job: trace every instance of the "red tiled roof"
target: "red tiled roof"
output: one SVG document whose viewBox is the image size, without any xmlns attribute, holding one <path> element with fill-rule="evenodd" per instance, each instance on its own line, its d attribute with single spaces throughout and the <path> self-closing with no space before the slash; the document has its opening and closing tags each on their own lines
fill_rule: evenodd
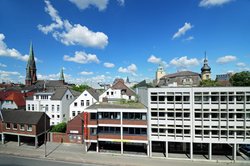
<svg viewBox="0 0 250 166">
<path fill-rule="evenodd" d="M 19 92 L 13 92 L 7 96 L 4 100 L 7 100 L 15 102 L 18 107 L 25 106 L 25 98 L 23 94 Z"/>
</svg>

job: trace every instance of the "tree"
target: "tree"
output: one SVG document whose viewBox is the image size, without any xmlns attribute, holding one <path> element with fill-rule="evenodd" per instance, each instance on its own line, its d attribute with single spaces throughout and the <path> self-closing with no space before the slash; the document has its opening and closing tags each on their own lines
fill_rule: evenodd
<svg viewBox="0 0 250 166">
<path fill-rule="evenodd" d="M 66 131 L 66 126 L 67 126 L 66 122 L 61 122 L 63 123 L 60 123 L 52 127 L 51 132 L 58 132 L 65 133 Z"/>
<path fill-rule="evenodd" d="M 250 86 L 250 71 L 243 71 L 238 73 L 237 73 L 233 75 L 230 79 L 230 84 L 231 82 L 232 86 Z"/>
<path fill-rule="evenodd" d="M 200 86 L 205 87 L 213 87 L 220 86 L 222 85 L 218 82 L 214 80 L 208 79 L 209 80 L 204 80 L 200 82 Z"/>
<path fill-rule="evenodd" d="M 72 87 L 72 90 L 79 91 L 79 92 L 83 92 L 85 90 L 91 88 L 87 85 L 81 84 L 83 85 L 76 85 Z"/>
</svg>

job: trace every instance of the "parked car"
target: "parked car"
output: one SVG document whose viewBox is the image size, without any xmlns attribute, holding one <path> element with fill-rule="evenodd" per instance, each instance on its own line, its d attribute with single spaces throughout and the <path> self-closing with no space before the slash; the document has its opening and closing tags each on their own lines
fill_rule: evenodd
<svg viewBox="0 0 250 166">
<path fill-rule="evenodd" d="M 241 145 L 240 147 L 240 151 L 241 151 L 245 154 L 249 156 L 250 156 L 250 144 L 245 144 L 247 145 Z"/>
</svg>

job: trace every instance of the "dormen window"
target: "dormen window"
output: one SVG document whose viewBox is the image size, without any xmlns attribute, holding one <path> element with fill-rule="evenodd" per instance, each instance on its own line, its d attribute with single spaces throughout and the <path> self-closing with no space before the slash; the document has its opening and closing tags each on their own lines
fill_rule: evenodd
<svg viewBox="0 0 250 166">
<path fill-rule="evenodd" d="M 6 123 L 6 129 L 10 129 L 10 123 Z"/>
<path fill-rule="evenodd" d="M 17 124 L 15 122 L 13 125 L 13 130 L 17 130 Z"/>
<path fill-rule="evenodd" d="M 32 125 L 28 124 L 30 125 L 26 125 L 28 126 L 27 131 L 32 131 Z"/>
<path fill-rule="evenodd" d="M 77 106 L 77 102 L 74 102 L 74 106 Z"/>
<path fill-rule="evenodd" d="M 20 124 L 20 130 L 24 131 L 25 130 L 24 125 L 25 124 Z"/>
<path fill-rule="evenodd" d="M 86 100 L 86 106 L 89 106 L 90 105 L 89 100 Z"/>
<path fill-rule="evenodd" d="M 84 100 L 81 100 L 81 106 L 84 106 Z"/>
</svg>

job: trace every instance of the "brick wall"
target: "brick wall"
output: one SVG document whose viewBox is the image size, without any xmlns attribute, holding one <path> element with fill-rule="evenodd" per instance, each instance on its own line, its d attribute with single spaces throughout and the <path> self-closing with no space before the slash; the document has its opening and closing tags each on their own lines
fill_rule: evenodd
<svg viewBox="0 0 250 166">
<path fill-rule="evenodd" d="M 50 138 L 48 140 L 52 141 L 50 142 L 65 143 L 73 143 L 82 144 L 82 136 L 80 135 L 72 134 L 62 133 L 50 132 L 49 135 Z"/>
</svg>

